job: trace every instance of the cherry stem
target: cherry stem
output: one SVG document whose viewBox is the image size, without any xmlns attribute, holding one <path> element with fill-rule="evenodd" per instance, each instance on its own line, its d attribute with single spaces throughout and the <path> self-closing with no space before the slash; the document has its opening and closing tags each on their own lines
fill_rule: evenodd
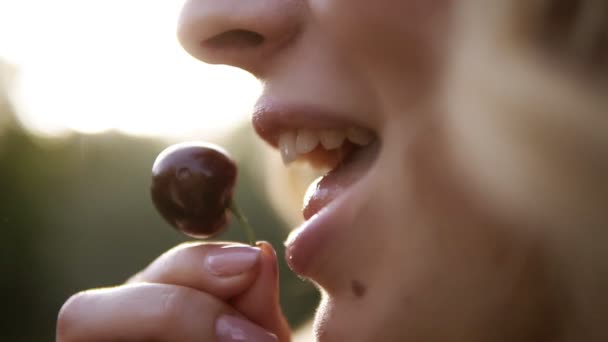
<svg viewBox="0 0 608 342">
<path fill-rule="evenodd" d="M 232 201 L 229 208 L 232 213 L 237 219 L 245 231 L 248 239 L 251 246 L 255 246 L 256 240 L 254 231 L 252 227 L 243 213 L 236 203 L 236 202 Z"/>
</svg>

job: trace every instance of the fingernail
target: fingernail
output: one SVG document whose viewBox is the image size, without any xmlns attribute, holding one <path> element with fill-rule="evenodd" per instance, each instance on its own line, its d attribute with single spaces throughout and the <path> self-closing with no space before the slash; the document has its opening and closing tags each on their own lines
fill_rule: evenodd
<svg viewBox="0 0 608 342">
<path fill-rule="evenodd" d="M 234 316 L 222 315 L 216 322 L 216 334 L 219 342 L 278 342 L 277 336 L 246 320 Z"/>
<path fill-rule="evenodd" d="M 225 246 L 227 247 L 214 248 L 209 251 L 204 262 L 206 267 L 209 272 L 217 276 L 226 277 L 235 276 L 243 273 L 251 269 L 257 262 L 260 257 L 261 252 L 260 248 L 245 246 Z"/>
</svg>

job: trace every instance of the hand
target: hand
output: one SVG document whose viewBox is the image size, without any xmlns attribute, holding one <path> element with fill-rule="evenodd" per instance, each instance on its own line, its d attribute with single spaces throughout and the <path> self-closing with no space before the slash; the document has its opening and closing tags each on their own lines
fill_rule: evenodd
<svg viewBox="0 0 608 342">
<path fill-rule="evenodd" d="M 279 306 L 278 293 L 278 276 L 276 255 L 269 243 L 259 243 L 257 248 L 241 245 L 190 243 L 173 248 L 161 256 L 122 286 L 84 291 L 72 296 L 60 310 L 57 326 L 57 342 L 84 341 L 141 341 L 145 340 L 164 341 L 273 341 L 288 342 L 290 338 L 289 328 Z"/>
</svg>

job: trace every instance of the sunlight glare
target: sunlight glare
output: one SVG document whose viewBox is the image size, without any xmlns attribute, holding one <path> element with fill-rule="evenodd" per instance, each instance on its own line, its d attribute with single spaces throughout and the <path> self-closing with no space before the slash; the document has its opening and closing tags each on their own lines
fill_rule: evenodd
<svg viewBox="0 0 608 342">
<path fill-rule="evenodd" d="M 176 21 L 182 1 L 109 0 L 103 1 L 63 0 L 46 1 L 28 0 L 0 0 L 0 56 L 18 67 L 19 72 L 16 86 L 12 94 L 20 119 L 27 128 L 39 134 L 56 135 L 71 131 L 94 133 L 112 130 L 138 135 L 189 138 L 204 135 L 221 135 L 245 119 L 261 89 L 259 84 L 250 74 L 225 66 L 211 66 L 195 60 L 182 50 L 175 37 Z"/>
</svg>

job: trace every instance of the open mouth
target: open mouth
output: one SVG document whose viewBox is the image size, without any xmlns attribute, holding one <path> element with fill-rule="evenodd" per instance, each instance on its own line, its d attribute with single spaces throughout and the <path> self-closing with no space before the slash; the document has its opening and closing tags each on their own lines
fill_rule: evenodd
<svg viewBox="0 0 608 342">
<path fill-rule="evenodd" d="M 372 132 L 364 129 L 351 127 L 345 130 L 332 129 L 316 131 L 308 129 L 302 129 L 295 131 L 288 131 L 281 134 L 279 139 L 278 146 L 284 162 L 289 163 L 299 159 L 307 161 L 316 168 L 327 171 L 324 175 L 318 178 L 309 186 L 304 199 L 303 216 L 307 220 L 327 205 L 346 188 L 358 180 L 370 164 L 371 151 L 375 151 L 376 139 Z"/>
<path fill-rule="evenodd" d="M 375 132 L 370 129 L 345 121 L 339 120 L 331 113 L 323 113 L 309 110 L 307 111 L 259 111 L 254 114 L 254 126 L 261 137 L 278 149 L 285 165 L 298 161 L 306 162 L 325 173 L 309 186 L 304 199 L 303 212 L 304 219 L 308 220 L 335 199 L 347 188 L 360 179 L 371 166 L 377 154 L 379 143 Z"/>
<path fill-rule="evenodd" d="M 381 143 L 378 135 L 369 125 L 353 120 L 343 113 L 334 113 L 307 107 L 276 107 L 264 106 L 253 115 L 253 125 L 258 134 L 271 145 L 279 150 L 285 164 L 300 161 L 308 162 L 314 167 L 324 171 L 324 175 L 315 180 L 309 187 L 304 200 L 303 213 L 305 222 L 291 233 L 286 244 L 286 259 L 292 270 L 303 276 L 311 276 L 320 263 L 318 261 L 323 252 L 339 246 L 344 229 L 349 227 L 354 214 L 366 195 L 368 186 L 366 182 L 361 182 L 372 168 L 379 153 Z"/>
</svg>

